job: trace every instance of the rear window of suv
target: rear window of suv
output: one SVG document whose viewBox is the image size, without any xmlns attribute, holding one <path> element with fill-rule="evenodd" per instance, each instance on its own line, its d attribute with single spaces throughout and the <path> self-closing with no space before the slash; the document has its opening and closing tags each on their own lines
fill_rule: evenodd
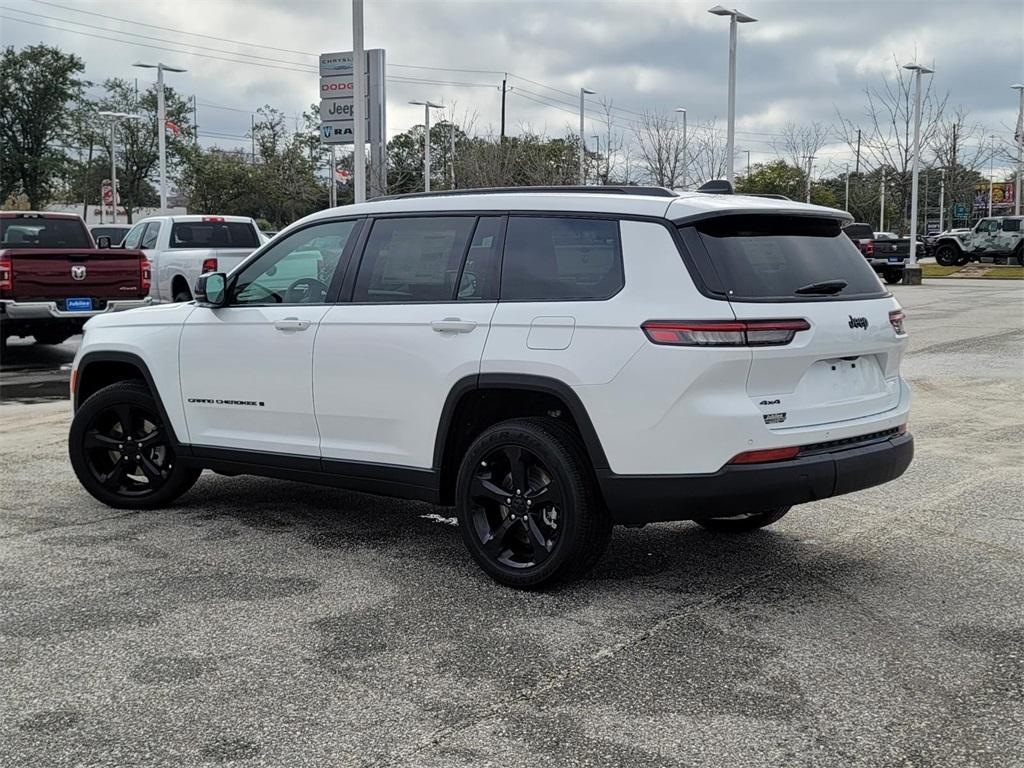
<svg viewBox="0 0 1024 768">
<path fill-rule="evenodd" d="M 799 301 L 881 297 L 888 294 L 859 250 L 843 232 L 838 221 L 815 217 L 763 215 L 719 216 L 698 222 L 693 226 L 710 259 L 710 264 L 729 299 L 756 301 Z M 847 285 L 835 293 L 806 292 L 811 285 L 842 280 Z"/>
<path fill-rule="evenodd" d="M 256 230 L 252 224 L 244 222 L 195 221 L 197 222 L 174 222 L 169 243 L 171 248 L 257 248 L 260 244 Z"/>
</svg>

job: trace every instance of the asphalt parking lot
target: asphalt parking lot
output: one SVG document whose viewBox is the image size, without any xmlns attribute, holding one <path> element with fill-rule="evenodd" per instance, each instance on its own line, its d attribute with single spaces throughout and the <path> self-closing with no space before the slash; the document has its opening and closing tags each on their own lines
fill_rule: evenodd
<svg viewBox="0 0 1024 768">
<path fill-rule="evenodd" d="M 19 395 L 0 407 L 0 759 L 5 766 L 926 766 L 1022 766 L 1024 756 L 1024 282 L 949 280 L 895 289 L 908 311 L 912 345 L 903 368 L 915 392 L 911 424 L 918 454 L 908 473 L 894 484 L 799 508 L 769 530 L 728 539 L 684 522 L 616 532 L 608 553 L 589 579 L 554 592 L 526 594 L 497 587 L 468 559 L 446 509 L 276 481 L 207 475 L 171 510 L 131 514 L 102 507 L 77 486 L 66 457 L 68 404 Z M 53 370 L 65 353 L 53 349 L 42 369 Z M 19 350 L 19 359 L 31 367 L 32 351 Z"/>
</svg>

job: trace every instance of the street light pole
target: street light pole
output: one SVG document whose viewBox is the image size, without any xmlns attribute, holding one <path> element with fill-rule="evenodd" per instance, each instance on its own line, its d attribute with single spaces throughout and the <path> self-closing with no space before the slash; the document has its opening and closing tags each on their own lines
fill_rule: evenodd
<svg viewBox="0 0 1024 768">
<path fill-rule="evenodd" d="M 687 185 L 688 177 L 688 149 L 687 126 L 687 108 L 676 108 L 674 112 L 682 114 L 682 170 L 681 187 L 684 191 Z"/>
<path fill-rule="evenodd" d="M 585 140 L 584 135 L 585 127 L 584 123 L 585 115 L 585 95 L 593 95 L 595 91 L 580 87 L 579 119 L 579 184 L 582 186 L 586 184 L 585 169 Z"/>
<path fill-rule="evenodd" d="M 730 16 L 729 65 L 727 142 L 727 180 L 732 184 L 735 176 L 734 169 L 735 108 L 737 27 L 737 23 L 754 23 L 758 20 L 735 9 L 726 9 L 719 4 L 709 10 L 713 15 Z"/>
<path fill-rule="evenodd" d="M 165 135 L 166 129 L 166 112 L 164 88 L 164 71 L 180 73 L 187 71 L 182 68 L 171 67 L 160 62 L 154 65 L 140 62 L 136 62 L 133 66 L 141 68 L 155 68 L 157 72 L 157 97 L 158 105 L 157 126 L 160 179 L 160 214 L 166 214 L 167 204 L 166 139 Z"/>
<path fill-rule="evenodd" d="M 913 270 L 915 274 L 908 274 L 905 269 L 904 276 L 904 284 L 915 284 L 920 282 L 920 273 L 917 260 L 918 208 L 919 177 L 921 149 L 920 132 L 921 122 L 922 88 L 921 78 L 925 74 L 931 74 L 935 71 L 920 64 L 908 64 L 903 68 L 915 72 L 914 131 L 914 149 L 912 169 L 912 176 L 910 224 L 910 248 L 907 269 Z"/>
<path fill-rule="evenodd" d="M 850 186 L 849 167 L 849 163 L 846 163 L 845 180 L 845 195 L 844 210 L 849 211 L 849 190 Z"/>
<path fill-rule="evenodd" d="M 880 193 L 880 214 L 879 231 L 884 231 L 885 198 L 886 197 L 885 182 L 885 169 L 883 168 L 881 172 Z"/>
<path fill-rule="evenodd" d="M 940 233 L 944 231 L 944 177 L 945 169 L 942 169 L 940 180 L 939 207 L 939 231 Z"/>
<path fill-rule="evenodd" d="M 110 111 L 99 111 L 98 115 L 110 118 L 111 176 L 112 198 L 112 223 L 117 224 L 117 204 L 118 194 L 117 189 L 115 128 L 117 119 L 145 120 L 145 116 L 138 114 Z M 101 212 L 103 203 L 101 198 Z"/>
<path fill-rule="evenodd" d="M 991 139 L 990 164 L 988 206 L 988 217 L 992 217 L 993 213 L 994 172 L 995 141 L 999 138 L 995 134 L 991 134 L 988 138 Z"/>
<path fill-rule="evenodd" d="M 1019 97 L 1019 102 L 1018 117 L 1015 135 L 1018 145 L 1018 159 L 1016 179 L 1015 200 L 1015 215 L 1021 215 L 1022 177 L 1024 174 L 1024 84 L 1013 84 L 1012 88 L 1018 91 Z"/>
<path fill-rule="evenodd" d="M 442 109 L 443 105 L 433 103 L 429 101 L 410 101 L 409 103 L 413 105 L 420 105 L 424 107 L 424 121 L 425 125 L 424 144 L 424 192 L 431 192 L 430 180 L 431 160 L 430 133 L 430 109 L 435 108 Z"/>
<path fill-rule="evenodd" d="M 601 159 L 600 136 L 595 134 L 590 137 L 595 139 L 596 153 L 598 157 L 597 166 L 597 171 L 595 174 L 595 179 L 600 187 L 601 183 Z"/>
<path fill-rule="evenodd" d="M 354 143 L 353 161 L 354 203 L 361 203 L 366 201 L 366 158 L 365 151 L 366 139 L 366 95 L 363 10 L 363 0 L 352 0 L 353 34 L 353 97 Z"/>
</svg>

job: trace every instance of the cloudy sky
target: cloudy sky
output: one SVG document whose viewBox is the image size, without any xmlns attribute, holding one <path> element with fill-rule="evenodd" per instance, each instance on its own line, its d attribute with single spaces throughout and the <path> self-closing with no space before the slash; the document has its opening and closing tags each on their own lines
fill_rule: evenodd
<svg viewBox="0 0 1024 768">
<path fill-rule="evenodd" d="M 455 106 L 458 118 L 474 113 L 478 130 L 498 127 L 502 73 L 508 72 L 507 122 L 512 133 L 526 126 L 563 134 L 576 120 L 575 93 L 584 85 L 615 104 L 615 125 L 628 132 L 639 111 L 686 107 L 691 122 L 724 117 L 726 109 L 728 19 L 707 14 L 712 0 L 546 0 L 365 0 L 365 45 L 387 50 L 390 135 L 422 120 L 421 108 L 408 106 L 409 99 L 428 99 Z M 771 158 L 785 123 L 835 122 L 836 109 L 854 119 L 864 114 L 864 88 L 893 75 L 893 59 L 924 62 L 936 69 L 934 85 L 992 133 L 1011 141 L 1017 113 L 1016 93 L 1008 86 L 1024 80 L 1024 1 L 1014 0 L 743 0 L 739 8 L 760 21 L 739 27 L 737 149 L 751 151 L 754 162 Z M 268 103 L 293 116 L 317 99 L 316 54 L 351 48 L 351 12 L 348 0 L 22 0 L 1 0 L 0 36 L 4 45 L 53 44 L 83 57 L 88 79 L 153 76 L 130 65 L 139 59 L 186 67 L 187 73 L 167 76 L 177 89 L 197 96 L 199 129 L 205 144 L 242 146 L 253 109 Z M 839 166 L 849 157 L 839 142 L 827 146 L 820 155 Z M 604 133 L 595 97 L 587 134 Z"/>
</svg>

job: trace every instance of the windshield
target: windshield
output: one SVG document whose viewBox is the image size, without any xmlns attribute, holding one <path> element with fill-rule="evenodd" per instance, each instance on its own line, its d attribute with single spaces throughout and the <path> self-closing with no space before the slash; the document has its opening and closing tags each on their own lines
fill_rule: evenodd
<svg viewBox="0 0 1024 768">
<path fill-rule="evenodd" d="M 881 297 L 887 295 L 876 275 L 852 241 L 842 233 L 839 222 L 831 219 L 760 214 L 716 217 L 699 222 L 694 225 L 730 300 L 775 301 L 815 300 Z M 818 284 L 827 284 L 823 290 L 807 289 Z"/>
<path fill-rule="evenodd" d="M 73 219 L 17 218 L 0 219 L 0 247 L 15 249 L 34 249 L 71 248 L 92 249 L 94 245 L 88 233 L 80 221 Z"/>
</svg>

